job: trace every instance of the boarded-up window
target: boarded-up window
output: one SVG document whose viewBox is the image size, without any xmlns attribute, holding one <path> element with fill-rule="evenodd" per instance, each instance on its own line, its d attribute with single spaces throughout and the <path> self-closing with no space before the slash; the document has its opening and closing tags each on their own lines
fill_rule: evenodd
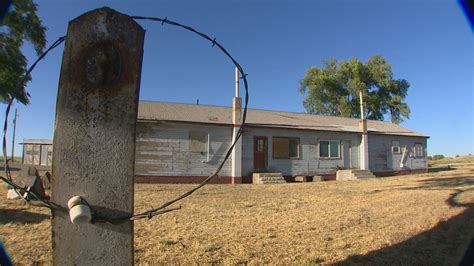
<svg viewBox="0 0 474 266">
<path fill-rule="evenodd" d="M 273 158 L 276 159 L 295 159 L 299 158 L 299 151 L 300 147 L 299 142 L 299 138 L 276 137 L 275 138 L 274 136 L 272 140 L 273 144 Z"/>
<path fill-rule="evenodd" d="M 35 165 L 39 165 L 40 163 L 40 145 L 34 145 L 32 146 L 33 148 L 32 154 L 33 160 L 33 164 Z"/>
<path fill-rule="evenodd" d="M 414 149 L 415 151 L 415 157 L 424 157 L 424 148 L 422 144 L 420 143 L 415 143 Z"/>
<path fill-rule="evenodd" d="M 399 141 L 392 141 L 392 153 L 395 154 L 399 154 L 401 153 Z"/>
<path fill-rule="evenodd" d="M 338 141 L 320 141 L 319 144 L 319 152 L 320 158 L 340 158 L 340 142 Z"/>
<path fill-rule="evenodd" d="M 32 146 L 31 144 L 24 144 L 25 153 L 24 156 L 24 164 L 31 164 L 33 163 L 33 159 Z"/>
<path fill-rule="evenodd" d="M 47 147 L 47 165 L 52 165 L 52 161 L 53 147 L 54 146 L 50 145 L 48 146 Z"/>
<path fill-rule="evenodd" d="M 200 131 L 189 131 L 189 151 L 192 152 L 198 152 L 202 153 L 207 152 L 208 142 L 208 133 Z"/>
</svg>

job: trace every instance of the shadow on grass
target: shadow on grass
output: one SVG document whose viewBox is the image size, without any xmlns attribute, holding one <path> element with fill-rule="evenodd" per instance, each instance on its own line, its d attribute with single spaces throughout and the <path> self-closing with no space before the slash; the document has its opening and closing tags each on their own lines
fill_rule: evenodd
<svg viewBox="0 0 474 266">
<path fill-rule="evenodd" d="M 51 215 L 35 213 L 19 209 L 0 209 L 0 224 L 14 223 L 23 224 L 31 224 L 40 223 L 45 220 L 49 220 L 50 216 Z"/>
<path fill-rule="evenodd" d="M 452 189 L 456 187 L 467 187 L 474 186 L 474 177 L 472 176 L 460 176 L 456 177 L 442 177 L 427 179 L 422 180 L 418 181 L 419 185 L 415 187 L 409 188 L 407 189 L 424 189 L 428 188 L 439 189 Z"/>
<path fill-rule="evenodd" d="M 474 261 L 474 254 L 473 245 L 468 245 L 474 234 L 474 202 L 465 203 L 459 202 L 459 198 L 466 193 L 474 193 L 474 189 L 455 189 L 452 187 L 461 187 L 474 185 L 474 177 L 459 177 L 457 178 L 435 178 L 426 180 L 422 180 L 420 186 L 412 188 L 400 188 L 403 189 L 450 189 L 454 190 L 450 197 L 446 200 L 446 204 L 452 207 L 466 207 L 464 211 L 448 220 L 439 222 L 435 227 L 428 231 L 423 232 L 411 238 L 389 246 L 370 252 L 365 255 L 356 255 L 348 257 L 345 261 L 337 263 L 339 265 L 351 265 L 355 264 L 372 265 L 381 265 L 385 264 L 392 265 L 410 265 L 414 264 L 419 265 L 456 265 L 460 263 L 462 265 L 473 265 Z"/>
<path fill-rule="evenodd" d="M 445 166 L 441 167 L 432 167 L 428 168 L 428 173 L 435 173 L 439 172 L 448 171 L 456 170 L 456 169 L 451 167 Z"/>
</svg>

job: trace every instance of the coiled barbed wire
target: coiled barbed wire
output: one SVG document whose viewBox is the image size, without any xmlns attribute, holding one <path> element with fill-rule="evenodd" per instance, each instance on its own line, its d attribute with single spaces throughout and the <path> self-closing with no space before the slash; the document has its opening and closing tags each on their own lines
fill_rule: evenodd
<svg viewBox="0 0 474 266">
<path fill-rule="evenodd" d="M 235 137 L 221 162 L 213 173 L 195 187 L 155 208 L 136 214 L 116 218 L 104 217 L 97 213 L 88 202 L 84 200 L 84 203 L 90 207 L 92 212 L 92 222 L 105 222 L 113 224 L 119 224 L 129 220 L 137 220 L 147 218 L 151 218 L 158 215 L 180 209 L 182 207 L 170 208 L 166 208 L 171 205 L 189 196 L 210 182 L 214 178 L 218 176 L 218 174 L 222 169 L 225 163 L 229 158 L 237 142 L 242 136 L 246 121 L 249 95 L 247 75 L 241 66 L 232 56 L 216 39 L 196 30 L 193 28 L 165 18 L 136 16 L 130 16 L 136 20 L 147 20 L 161 22 L 162 25 L 167 24 L 179 27 L 192 32 L 211 42 L 213 47 L 218 47 L 232 62 L 237 68 L 244 83 L 245 94 L 244 105 L 241 123 Z M 8 126 L 8 118 L 12 104 L 15 98 L 13 96 L 7 105 L 4 125 L 3 148 L 5 171 L 7 178 L 0 176 L 0 179 L 12 186 L 16 193 L 22 197 L 22 193 L 27 191 L 13 182 L 9 165 L 9 160 L 7 157 L 7 150 L 6 137 Z M 39 57 L 27 71 L 24 78 L 19 85 L 23 85 L 37 64 L 52 50 L 61 44 L 67 37 L 63 36 L 56 41 L 42 54 Z M 67 212 L 67 209 L 44 198 L 29 190 L 31 195 L 42 203 L 44 207 L 61 211 Z"/>
</svg>

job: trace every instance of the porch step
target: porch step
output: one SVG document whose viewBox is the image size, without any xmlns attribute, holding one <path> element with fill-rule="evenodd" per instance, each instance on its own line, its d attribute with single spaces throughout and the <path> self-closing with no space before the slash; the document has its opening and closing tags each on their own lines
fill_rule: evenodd
<svg viewBox="0 0 474 266">
<path fill-rule="evenodd" d="M 375 178 L 375 176 L 369 170 L 351 169 L 349 170 L 338 170 L 336 173 L 336 180 L 355 180 L 360 179 Z"/>
<path fill-rule="evenodd" d="M 273 184 L 286 183 L 286 182 L 281 173 L 253 173 L 253 184 Z"/>
</svg>

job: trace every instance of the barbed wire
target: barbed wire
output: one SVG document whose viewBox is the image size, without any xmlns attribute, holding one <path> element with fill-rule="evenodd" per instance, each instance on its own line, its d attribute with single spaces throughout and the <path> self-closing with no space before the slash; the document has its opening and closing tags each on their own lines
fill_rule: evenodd
<svg viewBox="0 0 474 266">
<path fill-rule="evenodd" d="M 9 160 L 7 154 L 7 146 L 6 137 L 8 129 L 8 117 L 15 98 L 14 96 L 11 96 L 6 108 L 5 115 L 3 134 L 3 145 L 4 167 L 6 178 L 1 176 L 0 175 L 0 179 L 2 180 L 12 187 L 15 193 L 24 201 L 26 201 L 23 195 L 23 193 L 27 192 L 42 203 L 46 207 L 51 209 L 59 207 L 32 191 L 28 191 L 14 183 L 11 174 L 11 170 L 9 164 Z M 30 76 L 31 73 L 35 68 L 38 63 L 45 58 L 47 54 L 58 46 L 65 41 L 66 36 L 61 36 L 40 55 L 33 64 L 29 67 L 21 81 L 17 84 L 17 88 L 20 88 L 24 86 Z M 28 97 L 30 95 L 27 93 Z"/>
<path fill-rule="evenodd" d="M 231 155 L 236 144 L 241 137 L 245 126 L 247 114 L 247 110 L 249 98 L 247 75 L 241 66 L 223 46 L 214 38 L 212 38 L 205 34 L 196 30 L 193 28 L 165 18 L 136 16 L 130 16 L 134 19 L 139 20 L 148 20 L 157 22 L 161 22 L 162 25 L 167 24 L 183 28 L 194 33 L 211 42 L 213 47 L 216 46 L 230 59 L 237 68 L 244 82 L 245 98 L 241 123 L 235 137 L 224 158 L 218 166 L 216 170 L 198 185 L 192 189 L 169 201 L 154 209 L 137 214 L 130 217 L 131 220 L 136 220 L 146 218 L 151 218 L 154 216 L 158 215 L 169 206 L 189 196 L 210 182 L 214 178 L 216 177 L 223 167 L 225 163 Z"/>
<path fill-rule="evenodd" d="M 159 22 L 183 28 L 194 33 L 211 42 L 213 47 L 216 46 L 228 57 L 237 68 L 244 83 L 245 95 L 244 105 L 241 123 L 232 143 L 224 157 L 214 172 L 195 187 L 155 208 L 136 214 L 116 218 L 104 217 L 97 213 L 93 207 L 86 201 L 82 201 L 91 209 L 93 223 L 98 222 L 105 222 L 113 224 L 119 224 L 129 220 L 137 220 L 147 218 L 151 218 L 155 216 L 180 209 L 181 206 L 173 208 L 166 208 L 171 205 L 189 196 L 210 182 L 213 178 L 217 177 L 224 165 L 231 155 L 236 144 L 242 136 L 246 121 L 249 97 L 247 75 L 241 66 L 221 44 L 216 39 L 196 30 L 193 28 L 165 18 L 152 17 L 132 16 L 133 19 L 140 20 L 147 20 Z M 34 192 L 21 187 L 14 183 L 11 176 L 11 170 L 9 166 L 9 160 L 7 156 L 7 151 L 6 136 L 8 128 L 8 117 L 15 97 L 12 96 L 7 106 L 5 114 L 3 141 L 3 150 L 5 171 L 7 178 L 0 176 L 0 180 L 5 182 L 12 187 L 17 194 L 24 200 L 23 193 L 27 192 L 42 203 L 42 206 L 64 212 L 68 212 L 66 208 L 55 203 L 38 195 Z M 56 41 L 44 52 L 37 59 L 27 71 L 24 77 L 18 86 L 23 86 L 29 76 L 38 63 L 52 50 L 65 41 L 66 36 L 62 36 Z"/>
</svg>

